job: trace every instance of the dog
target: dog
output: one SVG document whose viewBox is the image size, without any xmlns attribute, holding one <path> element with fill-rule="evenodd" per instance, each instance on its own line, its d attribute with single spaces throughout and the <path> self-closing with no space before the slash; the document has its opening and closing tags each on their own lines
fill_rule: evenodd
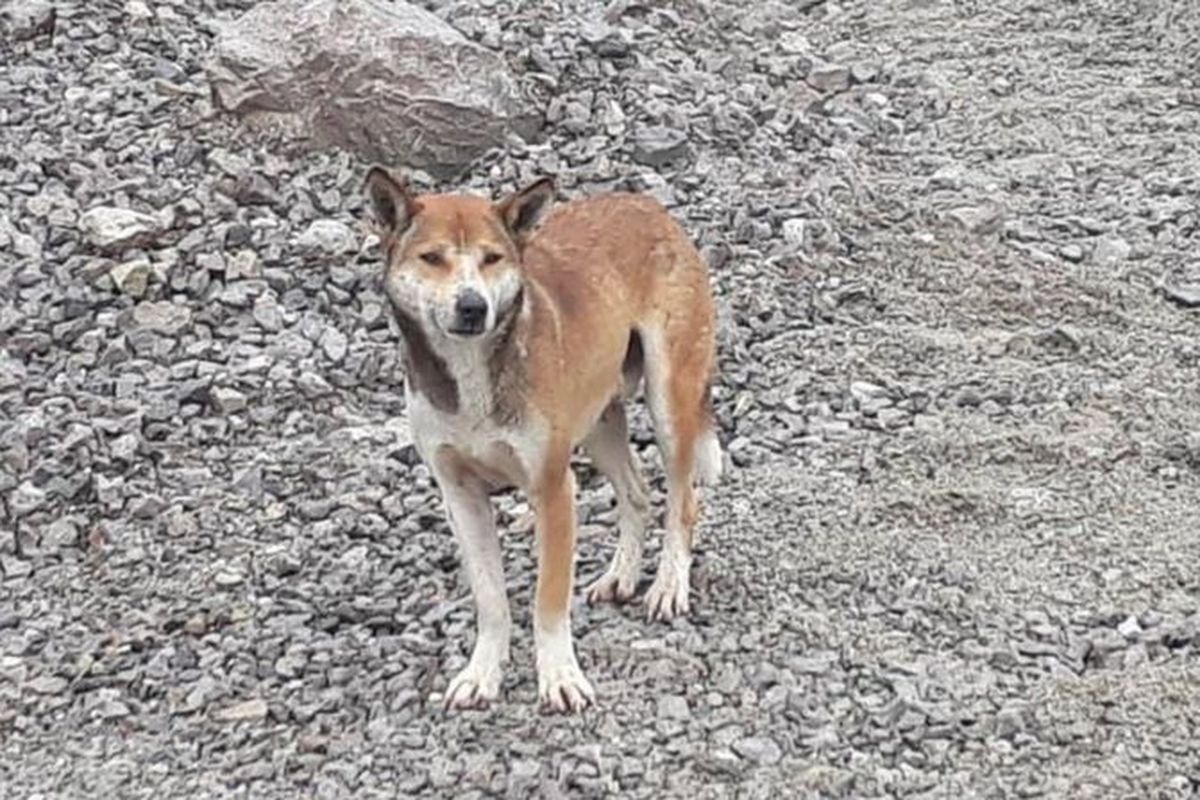
<svg viewBox="0 0 1200 800">
<path fill-rule="evenodd" d="M 619 539 L 610 567 L 589 588 L 589 601 L 627 601 L 636 592 L 650 497 L 631 448 L 624 405 L 642 382 L 664 464 L 668 491 L 664 544 L 655 579 L 644 597 L 649 617 L 664 620 L 689 612 L 689 572 L 698 505 L 695 483 L 714 483 L 723 463 L 710 399 L 715 370 L 715 312 L 707 265 L 681 227 L 653 198 L 633 193 L 607 193 L 554 206 L 555 179 L 546 177 L 496 202 L 469 194 L 413 194 L 403 178 L 376 164 L 364 180 L 384 256 L 383 285 L 404 342 L 406 406 L 415 447 L 437 482 L 476 605 L 477 636 L 468 665 L 450 681 L 443 699 L 447 708 L 482 707 L 498 699 L 502 668 L 509 655 L 511 619 L 490 493 L 514 487 L 526 494 L 534 513 L 537 556 L 534 626 L 539 703 L 555 712 L 577 712 L 595 703 L 595 692 L 577 662 L 570 621 L 576 537 L 575 484 L 570 457 L 579 446 L 613 485 L 617 502 Z"/>
</svg>

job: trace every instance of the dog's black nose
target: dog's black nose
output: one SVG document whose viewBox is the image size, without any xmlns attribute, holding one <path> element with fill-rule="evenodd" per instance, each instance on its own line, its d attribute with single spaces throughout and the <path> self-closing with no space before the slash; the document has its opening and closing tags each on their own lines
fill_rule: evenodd
<svg viewBox="0 0 1200 800">
<path fill-rule="evenodd" d="M 482 332 L 486 321 L 488 306 L 486 298 L 474 289 L 465 289 L 457 295 L 455 306 L 455 328 L 454 333 L 465 334 L 476 334 Z"/>
</svg>

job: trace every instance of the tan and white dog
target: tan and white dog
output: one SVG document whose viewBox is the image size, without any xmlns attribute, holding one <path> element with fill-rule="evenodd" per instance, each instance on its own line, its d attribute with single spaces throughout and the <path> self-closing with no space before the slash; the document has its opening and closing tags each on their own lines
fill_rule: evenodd
<svg viewBox="0 0 1200 800">
<path fill-rule="evenodd" d="M 538 564 L 534 620 L 539 698 L 556 711 L 578 711 L 594 701 L 594 691 L 577 663 L 569 618 L 576 538 L 575 483 L 570 461 L 574 447 L 581 446 L 613 485 L 617 499 L 619 539 L 610 567 L 589 589 L 590 601 L 630 599 L 638 581 L 649 497 L 630 447 L 624 404 L 642 379 L 667 477 L 668 499 L 665 537 L 656 577 L 644 598 L 651 617 L 665 619 L 688 611 L 692 542 L 697 510 L 693 481 L 714 482 L 722 466 L 709 397 L 715 359 L 714 304 L 705 263 L 684 232 L 656 200 L 633 194 L 607 194 L 564 204 L 546 216 L 554 195 L 553 181 L 545 178 L 497 203 L 467 194 L 415 195 L 385 168 L 372 167 L 365 182 L 381 230 L 386 269 L 384 284 L 405 342 L 407 409 L 416 447 L 439 485 L 476 603 L 478 631 L 470 663 L 449 682 L 445 697 L 447 707 L 481 706 L 498 697 L 502 666 L 509 654 L 511 620 L 490 492 L 512 486 L 525 492 L 534 511 Z"/>
</svg>

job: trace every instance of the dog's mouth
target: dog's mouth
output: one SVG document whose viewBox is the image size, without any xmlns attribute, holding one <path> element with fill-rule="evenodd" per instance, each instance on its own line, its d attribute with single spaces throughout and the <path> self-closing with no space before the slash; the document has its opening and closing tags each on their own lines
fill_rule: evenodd
<svg viewBox="0 0 1200 800">
<path fill-rule="evenodd" d="M 455 338 L 461 338 L 465 339 L 479 336 L 486 332 L 486 326 L 484 322 L 472 324 L 456 324 L 446 329 L 447 334 Z"/>
<path fill-rule="evenodd" d="M 431 310 L 429 316 L 430 322 L 434 329 L 442 331 L 449 338 L 455 340 L 468 340 L 477 338 L 487 333 L 486 319 L 478 320 L 464 320 L 460 318 L 456 318 L 449 320 L 442 320 L 436 312 Z"/>
</svg>

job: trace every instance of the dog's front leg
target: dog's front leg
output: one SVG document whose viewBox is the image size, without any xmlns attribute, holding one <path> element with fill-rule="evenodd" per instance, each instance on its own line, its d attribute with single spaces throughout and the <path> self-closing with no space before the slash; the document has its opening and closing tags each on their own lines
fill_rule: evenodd
<svg viewBox="0 0 1200 800">
<path fill-rule="evenodd" d="M 575 510 L 575 483 L 567 455 L 544 471 L 544 476 L 532 497 L 536 518 L 535 528 L 538 546 L 538 570 L 534 620 L 539 699 L 557 712 L 579 711 L 595 701 L 594 690 L 584 676 L 576 659 L 570 623 L 570 606 L 572 595 L 576 531 Z"/>
<path fill-rule="evenodd" d="M 445 695 L 446 707 L 467 708 L 484 706 L 498 698 L 503 664 L 508 661 L 511 630 L 511 618 L 504 577 L 502 560 L 492 507 L 485 488 L 471 475 L 443 464 L 433 470 L 441 489 L 451 525 L 461 553 L 465 572 L 475 600 L 477 615 L 477 632 L 475 646 L 468 665 L 451 680 Z"/>
</svg>

